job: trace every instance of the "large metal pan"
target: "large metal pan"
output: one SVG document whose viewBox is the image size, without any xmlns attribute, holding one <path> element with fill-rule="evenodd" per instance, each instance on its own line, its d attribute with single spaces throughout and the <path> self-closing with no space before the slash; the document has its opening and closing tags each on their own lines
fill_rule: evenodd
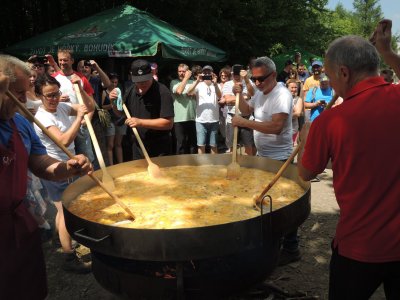
<svg viewBox="0 0 400 300">
<path fill-rule="evenodd" d="M 80 243 L 100 253 L 117 257 L 137 260 L 156 261 L 184 261 L 196 259 L 203 259 L 235 254 L 266 246 L 270 243 L 275 244 L 285 233 L 289 232 L 304 222 L 310 211 L 310 184 L 301 180 L 298 176 L 296 166 L 290 166 L 282 176 L 293 180 L 301 185 L 305 190 L 304 194 L 294 202 L 289 205 L 272 212 L 246 220 L 213 226 L 178 229 L 137 229 L 123 228 L 100 224 L 83 219 L 71 213 L 68 209 L 70 203 L 79 195 L 94 186 L 93 182 L 86 176 L 79 179 L 69 186 L 64 193 L 62 198 L 66 225 L 70 235 Z M 230 156 L 221 154 L 222 155 L 188 155 L 170 156 L 153 158 L 155 163 L 162 167 L 185 165 L 202 165 L 206 164 L 223 165 L 228 165 L 230 161 Z M 276 173 L 282 163 L 262 157 L 241 156 L 239 162 L 242 167 L 255 168 Z M 113 166 L 108 168 L 109 172 L 114 178 L 133 172 L 134 167 L 141 166 L 146 167 L 146 160 L 138 160 Z M 96 174 L 99 178 L 101 174 Z M 249 206 L 253 205 L 249 201 Z M 97 209 L 94 204 L 93 209 Z"/>
</svg>

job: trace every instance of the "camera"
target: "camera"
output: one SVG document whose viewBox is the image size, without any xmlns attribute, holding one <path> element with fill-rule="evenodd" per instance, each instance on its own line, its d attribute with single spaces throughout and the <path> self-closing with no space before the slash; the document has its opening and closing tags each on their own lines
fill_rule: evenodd
<svg viewBox="0 0 400 300">
<path fill-rule="evenodd" d="M 90 61 L 91 60 L 84 60 L 84 66 L 91 67 L 92 65 Z"/>
<path fill-rule="evenodd" d="M 234 65 L 233 68 L 233 75 L 240 75 L 240 71 L 244 68 L 243 67 L 242 65 Z"/>
<path fill-rule="evenodd" d="M 321 104 L 325 105 L 326 103 L 326 101 L 324 100 L 319 100 Z"/>
<path fill-rule="evenodd" d="M 202 78 L 204 80 L 212 80 L 212 75 L 210 74 L 206 74 L 208 75 L 203 75 Z"/>
</svg>

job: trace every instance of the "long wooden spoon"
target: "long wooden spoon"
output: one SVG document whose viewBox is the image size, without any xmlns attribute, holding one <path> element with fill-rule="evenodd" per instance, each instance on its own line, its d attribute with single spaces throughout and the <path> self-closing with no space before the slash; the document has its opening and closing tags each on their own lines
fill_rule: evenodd
<svg viewBox="0 0 400 300">
<path fill-rule="evenodd" d="M 29 110 L 9 91 L 7 91 L 6 94 L 9 98 L 11 98 L 21 111 L 23 111 L 26 116 L 33 122 L 64 152 L 70 159 L 74 159 L 74 155 L 50 132 L 39 120 L 35 118 Z M 120 207 L 124 209 L 133 220 L 135 220 L 135 216 L 126 204 L 125 204 L 112 193 L 97 177 L 90 173 L 90 178 L 108 194 Z"/>
<path fill-rule="evenodd" d="M 227 178 L 232 180 L 233 179 L 237 179 L 240 175 L 240 166 L 237 162 L 237 153 L 238 133 L 238 127 L 236 126 L 234 127 L 233 138 L 232 161 L 227 167 Z M 235 105 L 235 116 L 239 116 L 239 100 L 240 94 L 238 93 L 236 94 Z"/>
<path fill-rule="evenodd" d="M 254 205 L 258 210 L 262 204 L 263 198 L 266 194 L 273 186 L 276 182 L 281 176 L 282 174 L 287 168 L 297 154 L 299 150 L 302 143 L 301 141 L 300 141 L 290 156 L 277 172 L 274 177 L 271 181 L 263 190 L 258 196 L 254 198 Z"/>
<path fill-rule="evenodd" d="M 152 162 L 144 145 L 136 128 L 132 127 L 133 132 L 138 142 L 146 160 L 148 164 L 148 172 L 153 178 L 157 178 L 162 176 L 159 166 Z M 131 116 L 125 104 L 123 104 L 123 109 L 127 118 L 131 118 Z"/>
<path fill-rule="evenodd" d="M 112 177 L 108 172 L 105 165 L 103 156 L 96 136 L 89 116 L 85 113 L 84 118 L 84 119 L 86 123 L 95 151 L 100 167 L 102 171 L 102 182 L 110 191 L 114 191 L 115 190 L 115 186 L 114 181 Z M 77 82 L 73 86 L 78 99 L 78 101 L 80 105 L 84 105 L 84 104 L 81 93 Z"/>
</svg>

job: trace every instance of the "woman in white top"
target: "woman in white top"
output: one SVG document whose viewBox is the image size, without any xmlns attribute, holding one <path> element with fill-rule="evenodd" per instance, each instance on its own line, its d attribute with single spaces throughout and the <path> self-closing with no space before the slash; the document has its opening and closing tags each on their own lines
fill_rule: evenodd
<svg viewBox="0 0 400 300">
<path fill-rule="evenodd" d="M 43 105 L 39 107 L 35 117 L 73 154 L 75 154 L 74 145 L 74 140 L 84 119 L 84 114 L 93 111 L 93 103 L 86 103 L 83 105 L 60 102 L 60 83 L 54 78 L 46 74 L 38 78 L 36 82 L 37 90 L 40 91 L 43 97 Z M 57 213 L 55 223 L 59 236 L 62 248 L 65 255 L 65 260 L 63 266 L 63 270 L 79 273 L 90 272 L 90 266 L 79 260 L 76 255 L 72 247 L 72 240 L 66 228 L 64 218 L 61 200 L 61 195 L 72 180 L 57 182 L 42 180 L 43 184 L 47 190 L 48 196 L 54 203 L 57 209 Z M 70 158 L 50 139 L 45 135 L 39 127 L 35 125 L 35 130 L 50 156 L 64 162 Z M 79 76 L 73 75 L 70 82 L 79 84 L 80 89 L 82 89 Z M 71 122 L 70 116 L 77 116 Z"/>
<path fill-rule="evenodd" d="M 303 111 L 303 100 L 298 95 L 298 83 L 296 79 L 289 79 L 286 84 L 287 87 L 291 93 L 293 97 L 293 110 L 292 117 L 293 143 L 295 143 L 298 134 L 299 126 L 299 122 L 298 120 L 301 115 Z"/>
<path fill-rule="evenodd" d="M 32 64 L 28 63 L 31 69 L 31 74 L 29 78 L 30 79 L 29 84 L 29 88 L 26 93 L 27 102 L 25 104 L 27 108 L 32 114 L 36 114 L 36 113 L 42 102 L 41 96 L 36 93 L 35 90 L 35 82 L 38 76 L 36 70 L 34 69 Z"/>
</svg>

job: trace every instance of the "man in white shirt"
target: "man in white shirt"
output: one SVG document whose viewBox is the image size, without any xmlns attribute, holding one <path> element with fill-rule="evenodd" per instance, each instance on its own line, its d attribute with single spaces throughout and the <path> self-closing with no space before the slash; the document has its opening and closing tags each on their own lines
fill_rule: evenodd
<svg viewBox="0 0 400 300">
<path fill-rule="evenodd" d="M 59 100 L 63 102 L 70 102 L 73 104 L 79 104 L 77 97 L 75 93 L 71 79 L 77 76 L 79 77 L 83 88 L 81 94 L 83 98 L 90 98 L 90 101 L 94 101 L 92 96 L 94 91 L 89 82 L 83 74 L 74 71 L 72 67 L 74 60 L 72 56 L 72 51 L 67 49 L 58 49 L 58 61 L 61 70 L 52 75 L 61 85 L 60 91 L 63 92 Z M 79 132 L 75 140 L 75 150 L 77 154 L 83 154 L 88 157 L 91 162 L 95 161 L 90 137 L 86 124 L 82 124 Z M 92 113 L 88 115 L 91 117 Z"/>
<path fill-rule="evenodd" d="M 252 68 L 252 80 L 258 89 L 253 97 L 247 102 L 241 94 L 239 107 L 242 114 L 249 114 L 254 113 L 255 120 L 248 120 L 239 116 L 233 117 L 232 122 L 233 126 L 247 127 L 254 130 L 254 139 L 257 150 L 257 155 L 268 157 L 272 159 L 284 161 L 288 159 L 293 149 L 292 138 L 292 115 L 293 99 L 291 94 L 287 88 L 281 84 L 277 84 L 276 75 L 276 67 L 273 61 L 267 57 L 260 57 L 256 59 Z M 299 260 L 301 257 L 298 247 L 297 228 L 284 237 L 279 264 L 282 265 Z M 242 87 L 240 84 L 233 87 L 234 93 L 242 93 Z"/>
<path fill-rule="evenodd" d="M 254 139 L 258 155 L 267 157 L 278 160 L 286 160 L 290 155 L 293 149 L 292 142 L 292 97 L 289 91 L 283 86 L 277 84 L 276 77 L 276 67 L 272 60 L 267 57 L 260 57 L 255 62 L 252 72 L 253 76 L 252 79 L 258 89 L 253 97 L 247 102 L 241 95 L 239 108 L 243 115 L 248 115 L 254 113 L 255 120 L 250 120 L 240 117 L 233 117 L 232 122 L 233 126 L 247 127 L 254 130 Z M 240 85 L 234 85 L 234 92 L 242 92 L 242 86 Z"/>
<path fill-rule="evenodd" d="M 217 83 L 217 77 L 213 72 L 213 68 L 208 65 L 203 67 L 202 72 L 197 78 L 188 91 L 188 95 L 195 94 L 197 103 L 196 110 L 196 127 L 197 137 L 198 153 L 201 154 L 205 153 L 205 148 L 207 144 L 210 145 L 212 155 L 217 153 L 217 136 L 219 125 L 219 106 L 218 101 L 221 97 L 221 92 Z"/>
</svg>

